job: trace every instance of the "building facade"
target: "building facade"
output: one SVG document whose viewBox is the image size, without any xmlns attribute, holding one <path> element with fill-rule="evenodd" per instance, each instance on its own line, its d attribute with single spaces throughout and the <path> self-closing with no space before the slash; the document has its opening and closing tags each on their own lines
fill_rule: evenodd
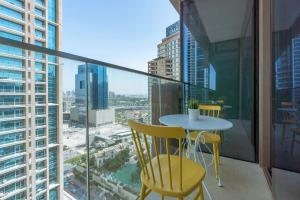
<svg viewBox="0 0 300 200">
<path fill-rule="evenodd" d="M 192 34 L 185 25 L 183 28 L 183 39 L 182 37 L 184 48 L 183 61 L 183 80 L 193 85 L 197 85 L 197 87 L 193 87 L 185 88 L 188 90 L 186 99 L 194 98 L 199 99 L 208 99 L 208 93 L 209 83 L 209 65 L 207 55 L 206 57 L 205 52 L 197 42 Z"/>
<path fill-rule="evenodd" d="M 97 126 L 105 124 L 113 123 L 115 120 L 115 113 L 114 109 L 108 109 L 108 85 L 107 68 L 105 67 L 93 64 L 88 64 L 88 90 L 89 112 L 89 124 L 93 126 Z M 85 105 L 86 96 L 85 83 L 86 78 L 85 69 L 85 65 L 79 65 L 77 74 L 75 76 L 75 107 L 71 108 L 70 116 L 72 121 L 76 122 L 85 123 L 86 112 Z"/>
<path fill-rule="evenodd" d="M 148 73 L 169 78 L 172 78 L 172 60 L 168 58 L 162 57 L 151 60 L 151 61 L 148 62 Z"/>
<path fill-rule="evenodd" d="M 167 27 L 166 30 L 166 36 L 162 41 L 157 47 L 158 52 L 157 53 L 157 57 L 160 58 L 162 57 L 170 59 L 172 63 L 171 62 L 172 68 L 172 78 L 178 80 L 180 80 L 180 75 L 181 77 L 180 70 L 181 72 L 180 63 L 180 22 L 178 21 L 173 24 Z"/>
<path fill-rule="evenodd" d="M 0 199 L 6 200 L 23 199 L 49 199 L 53 200 L 58 199 L 62 199 L 63 191 L 63 168 L 61 127 L 62 123 L 62 108 L 59 103 L 61 98 L 60 78 L 61 74 L 59 66 L 59 59 L 55 57 L 23 50 L 18 48 L 1 45 L 0 48 Z M 61 44 L 61 0 L 5 0 L 0 2 L 0 36 L 6 38 L 49 48 L 51 49 L 60 50 Z"/>
<path fill-rule="evenodd" d="M 107 109 L 108 107 L 108 87 L 107 68 L 105 67 L 93 64 L 88 64 L 88 84 L 89 104 L 89 108 L 94 109 Z M 75 100 L 76 104 L 83 105 L 86 97 L 85 90 L 85 65 L 79 65 L 78 67 L 78 71 L 75 77 L 75 94 L 76 98 Z"/>
</svg>

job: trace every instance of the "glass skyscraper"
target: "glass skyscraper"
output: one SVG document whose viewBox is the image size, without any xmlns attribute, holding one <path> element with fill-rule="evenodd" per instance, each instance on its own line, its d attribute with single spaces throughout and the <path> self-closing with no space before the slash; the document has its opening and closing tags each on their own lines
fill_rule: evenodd
<svg viewBox="0 0 300 200">
<path fill-rule="evenodd" d="M 97 110 L 100 109 L 107 109 L 108 107 L 108 87 L 107 68 L 99 65 L 91 64 L 87 64 L 88 70 L 88 83 L 89 109 Z M 75 100 L 77 105 L 82 106 L 84 105 L 85 100 L 86 96 L 85 91 L 85 65 L 79 65 L 78 68 L 78 73 L 76 74 L 75 81 L 75 94 L 76 98 Z"/>
<path fill-rule="evenodd" d="M 0 45 L 0 199 L 6 200 L 27 199 L 35 199 L 39 200 L 46 199 L 62 199 L 63 191 L 62 148 L 62 144 L 60 135 L 61 131 L 61 118 L 59 114 L 62 108 L 59 104 L 60 94 L 59 80 L 60 72 L 58 66 L 59 60 L 55 57 L 27 51 L 17 48 L 4 45 Z M 2 0 L 0 3 L 0 37 L 11 39 L 53 49 L 60 49 L 60 43 L 61 18 L 59 15 L 61 7 L 61 0 Z"/>
</svg>

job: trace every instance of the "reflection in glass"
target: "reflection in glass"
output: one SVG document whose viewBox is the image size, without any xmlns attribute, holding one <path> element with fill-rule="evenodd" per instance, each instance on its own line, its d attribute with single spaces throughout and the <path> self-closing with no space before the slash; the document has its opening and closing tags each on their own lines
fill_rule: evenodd
<svg viewBox="0 0 300 200">
<path fill-rule="evenodd" d="M 253 0 L 242 1 L 238 0 L 229 1 L 208 1 L 184 0 L 181 4 L 181 12 L 183 19 L 182 27 L 183 35 L 182 41 L 183 51 L 183 80 L 196 86 L 186 86 L 185 102 L 192 98 L 198 99 L 201 104 L 214 104 L 221 105 L 222 109 L 220 117 L 230 120 L 234 125 L 232 129 L 223 132 L 224 137 L 220 151 L 221 155 L 227 156 L 254 162 L 255 160 L 255 139 L 253 114 L 254 106 L 254 22 Z"/>
<path fill-rule="evenodd" d="M 299 199 L 300 165 L 300 131 L 299 127 L 300 89 L 300 34 L 299 24 L 300 22 L 299 1 L 287 0 L 285 1 L 273 0 L 273 8 L 272 21 L 273 19 L 272 34 L 273 38 L 272 43 L 272 62 L 273 80 L 272 85 L 273 89 L 272 100 L 272 122 L 273 128 L 271 146 L 272 144 L 271 152 L 272 156 L 270 170 L 272 173 L 272 185 L 274 189 L 275 199 L 289 199 L 293 200 Z"/>
</svg>

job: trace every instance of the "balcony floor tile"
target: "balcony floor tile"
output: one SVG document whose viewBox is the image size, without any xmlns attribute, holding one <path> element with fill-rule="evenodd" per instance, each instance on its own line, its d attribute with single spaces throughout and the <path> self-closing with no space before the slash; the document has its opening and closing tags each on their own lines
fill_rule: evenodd
<svg viewBox="0 0 300 200">
<path fill-rule="evenodd" d="M 209 167 L 205 180 L 207 187 L 211 194 L 213 200 L 254 200 L 272 200 L 272 195 L 267 182 L 264 176 L 262 169 L 258 165 L 258 164 L 246 162 L 228 158 L 222 157 L 221 160 L 221 172 L 220 170 L 223 186 L 224 187 L 217 187 L 217 182 L 214 175 L 213 166 Z M 161 197 L 154 193 L 152 193 L 145 199 L 150 200 L 157 200 Z M 194 198 L 193 194 L 184 199 L 190 200 Z M 206 193 L 205 195 L 205 200 L 209 199 Z M 164 198 L 168 200 L 173 198 Z"/>
</svg>

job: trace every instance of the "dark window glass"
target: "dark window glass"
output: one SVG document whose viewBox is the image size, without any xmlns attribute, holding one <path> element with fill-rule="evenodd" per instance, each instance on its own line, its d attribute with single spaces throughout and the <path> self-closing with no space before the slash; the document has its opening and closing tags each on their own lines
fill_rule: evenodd
<svg viewBox="0 0 300 200">
<path fill-rule="evenodd" d="M 273 91 L 272 100 L 272 128 L 273 128 L 271 144 L 271 160 L 272 184 L 275 188 L 274 193 L 275 199 L 286 199 L 295 200 L 300 198 L 299 188 L 300 176 L 300 130 L 299 126 L 300 108 L 300 24 L 300 2 L 292 0 L 273 0 L 273 4 L 272 19 L 273 23 L 272 30 L 272 72 L 273 82 L 272 87 Z"/>
<path fill-rule="evenodd" d="M 221 155 L 249 161 L 255 161 L 255 135 L 253 127 L 254 121 L 253 111 L 254 109 L 254 12 L 254 0 L 238 1 L 209 1 L 205 2 L 197 0 L 183 0 L 181 3 L 181 13 L 183 18 L 183 22 L 181 27 L 182 35 L 183 76 L 183 80 L 197 86 L 186 86 L 187 91 L 185 97 L 186 101 L 193 98 L 197 99 L 202 104 L 212 104 L 221 106 L 221 117 L 232 122 L 234 127 L 220 133 L 223 140 L 220 150 Z"/>
</svg>

